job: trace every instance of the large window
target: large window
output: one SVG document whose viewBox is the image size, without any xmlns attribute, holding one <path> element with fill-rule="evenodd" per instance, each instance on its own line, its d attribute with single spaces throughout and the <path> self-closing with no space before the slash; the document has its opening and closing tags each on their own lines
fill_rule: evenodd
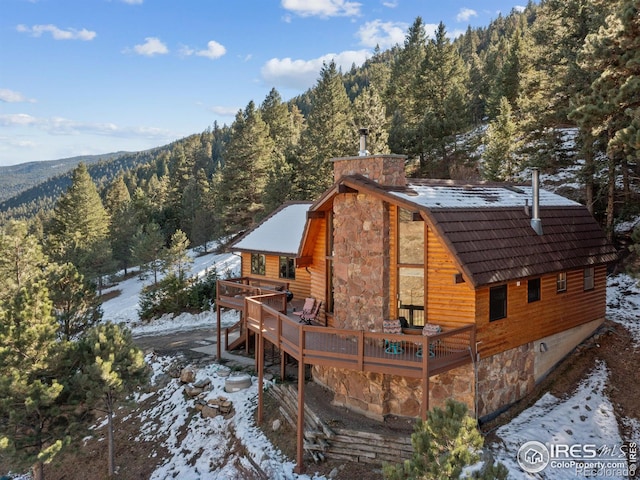
<svg viewBox="0 0 640 480">
<path fill-rule="evenodd" d="M 502 286 L 492 287 L 490 289 L 489 321 L 493 321 L 507 317 L 507 285 L 500 285 Z"/>
<path fill-rule="evenodd" d="M 295 280 L 295 259 L 290 257 L 280 256 L 279 259 L 279 277 L 282 278 Z"/>
<path fill-rule="evenodd" d="M 399 208 L 398 213 L 397 281 L 398 315 L 407 318 L 411 325 L 425 325 L 425 269 L 424 265 L 425 237 L 425 225 L 421 218 L 410 211 Z"/>
<path fill-rule="evenodd" d="M 594 267 L 589 267 L 584 269 L 584 276 L 583 274 L 584 281 L 583 286 L 584 284 L 584 291 L 594 289 L 595 284 L 594 275 L 595 277 Z"/>
<path fill-rule="evenodd" d="M 566 272 L 562 272 L 557 274 L 556 289 L 557 293 L 566 292 L 567 290 L 567 276 Z"/>
<path fill-rule="evenodd" d="M 264 254 L 251 254 L 251 274 L 258 275 L 265 275 L 266 271 L 266 260 Z"/>
<path fill-rule="evenodd" d="M 540 277 L 535 279 L 530 279 L 528 282 L 528 303 L 539 301 L 541 297 L 541 286 Z"/>
</svg>

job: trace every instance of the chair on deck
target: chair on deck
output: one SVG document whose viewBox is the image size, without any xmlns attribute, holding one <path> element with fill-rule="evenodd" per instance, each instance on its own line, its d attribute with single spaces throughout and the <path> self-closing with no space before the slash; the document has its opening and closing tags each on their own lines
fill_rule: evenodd
<svg viewBox="0 0 640 480">
<path fill-rule="evenodd" d="M 442 326 L 434 324 L 426 323 L 423 328 L 422 333 L 423 336 L 430 337 L 442 332 Z M 429 357 L 435 357 L 435 353 L 434 349 L 435 345 L 433 343 L 429 345 Z M 421 358 L 423 354 L 421 345 L 415 355 Z"/>
<path fill-rule="evenodd" d="M 383 333 L 394 334 L 398 334 L 402 333 L 402 325 L 400 319 L 396 319 L 392 320 L 383 320 Z M 400 354 L 404 351 L 399 341 L 384 340 L 385 353 L 390 354 Z"/>
<path fill-rule="evenodd" d="M 310 315 L 314 309 L 316 302 L 315 298 L 311 297 L 307 297 L 309 298 L 306 298 L 303 306 L 301 311 L 293 311 L 292 314 L 301 317 L 300 321 L 302 324 L 303 320 L 303 316 Z"/>
<path fill-rule="evenodd" d="M 311 312 L 302 314 L 300 322 L 303 322 L 309 325 L 316 319 L 319 313 L 322 303 L 322 301 L 318 301 L 315 305 Z"/>
</svg>

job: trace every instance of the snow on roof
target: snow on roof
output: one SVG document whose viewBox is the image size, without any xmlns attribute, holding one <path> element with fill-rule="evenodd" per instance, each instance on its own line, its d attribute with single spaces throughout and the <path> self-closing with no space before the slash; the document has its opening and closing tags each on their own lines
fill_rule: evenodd
<svg viewBox="0 0 640 480">
<path fill-rule="evenodd" d="M 311 203 L 297 203 L 286 205 L 269 217 L 231 246 L 232 249 L 297 255 L 306 221 L 306 214 Z"/>
<path fill-rule="evenodd" d="M 523 207 L 527 199 L 530 206 L 532 205 L 532 186 L 524 186 L 511 187 L 503 186 L 490 186 L 476 185 L 472 186 L 428 185 L 413 184 L 409 183 L 408 188 L 414 192 L 390 192 L 390 194 L 407 200 L 413 203 L 429 208 L 454 208 Z M 540 189 L 540 206 L 579 206 L 580 204 L 567 198 L 545 190 Z"/>
</svg>

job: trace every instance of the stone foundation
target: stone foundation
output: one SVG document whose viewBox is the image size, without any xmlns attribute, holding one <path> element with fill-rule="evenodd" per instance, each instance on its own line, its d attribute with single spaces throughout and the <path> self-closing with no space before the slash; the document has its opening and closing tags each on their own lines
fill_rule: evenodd
<svg viewBox="0 0 640 480">
<path fill-rule="evenodd" d="M 423 385 L 422 380 L 391 375 L 376 374 L 316 366 L 312 370 L 314 380 L 334 392 L 333 404 L 344 407 L 374 419 L 383 420 L 386 415 L 393 415 L 416 418 L 421 416 L 422 389 Z M 453 398 L 466 404 L 473 416 L 475 409 L 475 386 L 473 365 L 469 364 L 430 378 L 430 407 L 444 407 L 446 399 Z"/>
<path fill-rule="evenodd" d="M 513 403 L 532 391 L 535 385 L 534 366 L 535 361 L 534 343 L 530 342 L 519 347 L 482 359 L 478 363 L 478 411 L 479 417 L 487 416 Z"/>
</svg>

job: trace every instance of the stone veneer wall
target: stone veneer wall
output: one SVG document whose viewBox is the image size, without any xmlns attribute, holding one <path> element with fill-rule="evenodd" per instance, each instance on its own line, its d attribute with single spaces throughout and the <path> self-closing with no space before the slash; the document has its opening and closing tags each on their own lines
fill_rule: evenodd
<svg viewBox="0 0 640 480">
<path fill-rule="evenodd" d="M 420 410 L 423 384 L 421 380 L 397 376 L 359 372 L 323 367 L 313 367 L 313 379 L 334 392 L 333 404 L 344 407 L 380 421 L 387 415 L 393 415 L 416 418 L 422 414 Z M 466 365 L 430 378 L 430 407 L 444 407 L 447 398 L 451 398 L 466 403 L 472 415 L 475 410 L 475 386 L 473 365 Z"/>
<path fill-rule="evenodd" d="M 511 404 L 520 399 L 532 391 L 535 385 L 534 364 L 535 356 L 534 343 L 530 342 L 519 347 L 482 359 L 478 363 L 478 417 L 483 417 Z"/>
<path fill-rule="evenodd" d="M 360 174 L 382 185 L 391 186 L 406 186 L 405 163 L 406 156 L 400 155 L 371 155 L 373 156 L 346 157 L 333 159 L 334 165 L 334 181 L 338 180 L 343 176 L 347 175 Z"/>
<path fill-rule="evenodd" d="M 369 331 L 381 331 L 383 319 L 387 318 L 389 313 L 389 216 L 388 209 L 382 201 L 371 196 L 360 194 L 341 194 L 334 199 L 334 249 L 333 254 L 334 276 L 333 280 L 334 294 L 334 323 L 337 328 L 362 329 Z"/>
</svg>

